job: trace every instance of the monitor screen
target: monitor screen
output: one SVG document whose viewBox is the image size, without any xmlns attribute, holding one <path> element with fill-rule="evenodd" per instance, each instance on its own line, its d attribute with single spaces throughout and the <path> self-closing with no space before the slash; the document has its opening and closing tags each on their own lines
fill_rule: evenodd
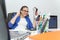
<svg viewBox="0 0 60 40">
<path fill-rule="evenodd" d="M 57 27 L 57 16 L 53 15 L 50 16 L 49 25 L 49 29 L 56 29 Z"/>
</svg>

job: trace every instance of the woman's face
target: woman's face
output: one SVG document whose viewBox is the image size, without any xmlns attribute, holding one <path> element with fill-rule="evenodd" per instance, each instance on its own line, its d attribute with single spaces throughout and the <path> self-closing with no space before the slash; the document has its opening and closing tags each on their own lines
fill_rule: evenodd
<svg viewBox="0 0 60 40">
<path fill-rule="evenodd" d="M 23 8 L 23 10 L 21 10 L 21 13 L 24 17 L 28 15 L 28 8 Z"/>
</svg>

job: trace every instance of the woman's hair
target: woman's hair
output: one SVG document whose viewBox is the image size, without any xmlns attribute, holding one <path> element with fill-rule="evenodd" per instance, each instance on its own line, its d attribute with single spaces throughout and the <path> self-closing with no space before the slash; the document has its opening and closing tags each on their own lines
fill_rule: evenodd
<svg viewBox="0 0 60 40">
<path fill-rule="evenodd" d="M 24 8 L 29 8 L 26 6 L 22 6 L 20 10 L 20 14 L 23 9 Z"/>
</svg>

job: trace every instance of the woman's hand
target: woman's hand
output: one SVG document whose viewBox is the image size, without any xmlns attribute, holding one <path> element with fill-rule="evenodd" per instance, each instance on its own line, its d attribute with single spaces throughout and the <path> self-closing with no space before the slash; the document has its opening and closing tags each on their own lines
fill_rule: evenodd
<svg viewBox="0 0 60 40">
<path fill-rule="evenodd" d="M 20 11 L 18 11 L 16 15 L 19 16 L 20 16 Z"/>
<path fill-rule="evenodd" d="M 20 11 L 18 11 L 16 15 L 9 21 L 13 24 L 14 24 L 17 17 L 20 16 Z"/>
</svg>

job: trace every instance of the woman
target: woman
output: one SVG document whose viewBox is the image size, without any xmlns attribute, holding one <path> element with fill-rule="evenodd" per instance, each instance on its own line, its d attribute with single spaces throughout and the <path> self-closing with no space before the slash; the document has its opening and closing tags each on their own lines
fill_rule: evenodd
<svg viewBox="0 0 60 40">
<path fill-rule="evenodd" d="M 11 20 L 10 21 L 9 23 L 8 21 L 8 26 L 13 29 L 16 30 L 23 30 L 27 28 L 27 29 L 32 30 L 34 29 L 33 25 L 30 20 L 28 16 L 27 17 L 29 10 L 28 12 L 28 7 L 26 6 L 22 6 L 20 10 L 20 13 L 15 14 Z"/>
</svg>

